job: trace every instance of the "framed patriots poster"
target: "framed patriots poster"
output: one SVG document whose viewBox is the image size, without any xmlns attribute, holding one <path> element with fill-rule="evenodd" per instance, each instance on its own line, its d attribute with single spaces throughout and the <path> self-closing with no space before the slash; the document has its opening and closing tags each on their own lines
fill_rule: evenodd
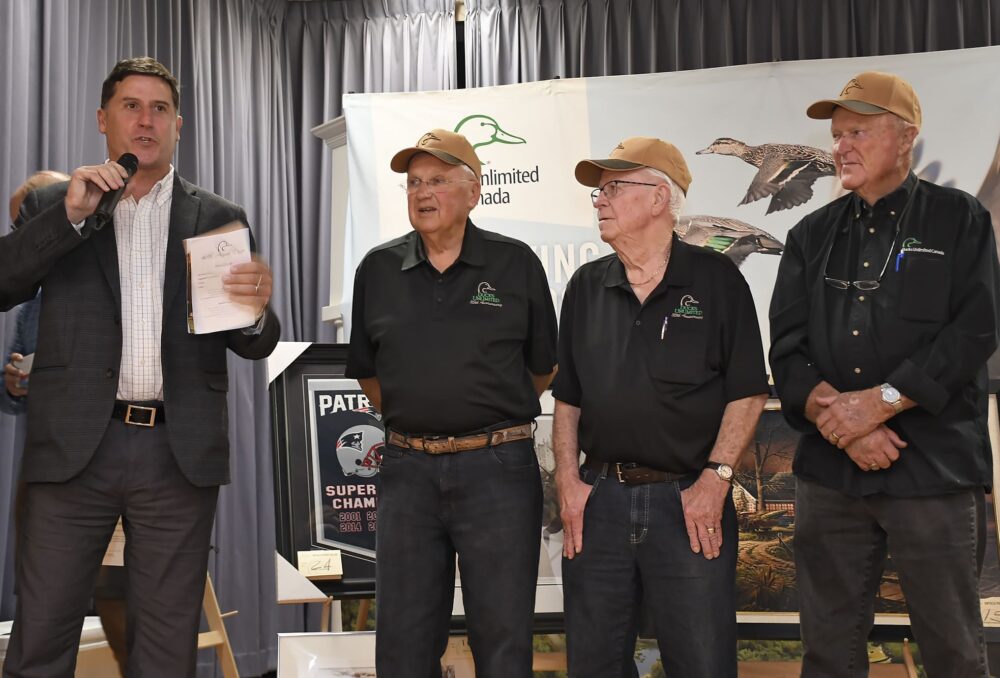
<svg viewBox="0 0 1000 678">
<path fill-rule="evenodd" d="M 375 565 L 375 541 L 378 507 L 379 466 L 384 437 L 380 414 L 373 408 L 355 380 L 343 378 L 347 347 L 339 345 L 311 345 L 288 365 L 272 382 L 272 409 L 275 438 L 275 487 L 277 546 L 280 554 L 296 566 L 298 552 L 328 549 L 340 551 L 344 571 L 342 579 L 316 581 L 317 586 L 332 595 L 368 597 L 374 595 Z"/>
</svg>

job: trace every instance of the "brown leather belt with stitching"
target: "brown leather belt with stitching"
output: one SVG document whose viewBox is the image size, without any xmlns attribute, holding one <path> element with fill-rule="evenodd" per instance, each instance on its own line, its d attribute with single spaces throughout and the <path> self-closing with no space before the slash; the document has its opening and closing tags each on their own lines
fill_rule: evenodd
<svg viewBox="0 0 1000 678">
<path fill-rule="evenodd" d="M 409 436 L 389 429 L 386 441 L 393 446 L 419 451 L 431 454 L 445 454 L 476 450 L 518 440 L 530 439 L 532 435 L 532 424 L 529 423 L 484 433 L 461 436 Z"/>
<path fill-rule="evenodd" d="M 690 477 L 691 473 L 676 473 L 666 472 L 632 463 L 606 463 L 587 459 L 582 466 L 588 470 L 605 471 L 607 477 L 617 479 L 620 483 L 628 485 L 638 485 L 652 483 L 675 481 Z"/>
</svg>

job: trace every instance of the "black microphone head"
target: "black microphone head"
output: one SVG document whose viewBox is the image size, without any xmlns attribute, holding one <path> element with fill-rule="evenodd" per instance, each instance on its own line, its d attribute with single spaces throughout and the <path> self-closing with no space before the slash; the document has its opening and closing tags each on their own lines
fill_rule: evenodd
<svg viewBox="0 0 1000 678">
<path fill-rule="evenodd" d="M 128 153 L 124 153 L 118 158 L 117 163 L 123 167 L 127 172 L 129 177 L 135 174 L 138 168 L 138 159 L 134 154 Z"/>
</svg>

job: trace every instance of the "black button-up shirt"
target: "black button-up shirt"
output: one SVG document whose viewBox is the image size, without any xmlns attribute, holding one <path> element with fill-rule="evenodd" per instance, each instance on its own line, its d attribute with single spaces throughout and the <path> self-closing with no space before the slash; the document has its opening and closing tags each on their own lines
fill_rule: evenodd
<svg viewBox="0 0 1000 678">
<path fill-rule="evenodd" d="M 444 272 L 438 272 L 428 261 L 420 235 L 414 231 L 371 250 L 356 271 L 347 376 L 353 378 L 377 377 L 381 388 L 385 425 L 409 435 L 455 435 L 477 431 L 505 422 L 524 423 L 540 414 L 540 404 L 530 376 L 550 374 L 556 362 L 556 321 L 551 296 L 541 262 L 525 243 L 477 228 L 469 220 L 458 260 Z"/>
<path fill-rule="evenodd" d="M 734 264 L 722 255 L 686 244 L 674 237 L 669 265 L 663 280 L 641 305 L 630 287 L 623 265 L 614 253 L 580 267 L 568 284 L 561 311 L 558 370 L 553 389 L 556 399 L 581 409 L 579 443 L 590 459 L 606 462 L 634 462 L 669 472 L 682 473 L 702 470 L 714 444 L 726 405 L 731 401 L 768 392 L 759 327 L 750 289 Z"/>
<path fill-rule="evenodd" d="M 972 197 L 961 191 L 934 185 L 910 175 L 900 188 L 870 206 L 852 193 L 805 217 L 788 235 L 771 304 L 771 366 L 786 418 L 803 433 L 793 466 L 798 475 L 852 495 L 922 496 L 991 484 L 991 458 L 986 415 L 987 379 L 985 363 L 997 345 L 1000 276 L 989 213 Z M 909 443 L 888 471 L 862 472 L 845 453 L 824 440 L 803 414 L 808 394 L 823 379 L 842 391 L 861 390 L 888 382 L 920 405 L 890 419 L 886 424 Z M 877 280 L 885 261 L 889 261 L 877 290 L 835 289 L 824 279 Z"/>
<path fill-rule="evenodd" d="M 871 206 L 858 196 L 853 196 L 849 221 L 837 225 L 825 270 L 825 277 L 848 282 L 861 281 L 892 285 L 897 271 L 904 261 L 896 256 L 902 245 L 902 221 L 919 218 L 911 214 L 913 190 L 917 184 L 916 176 L 911 173 L 903 185 Z M 886 295 L 877 296 L 878 290 L 860 290 L 852 285 L 847 291 L 828 284 L 824 284 L 825 299 L 831 318 L 828 336 L 833 360 L 838 374 L 843 378 L 844 390 L 861 390 L 871 385 L 870 375 L 878 371 L 878 352 L 872 320 L 872 309 L 887 301 Z"/>
</svg>

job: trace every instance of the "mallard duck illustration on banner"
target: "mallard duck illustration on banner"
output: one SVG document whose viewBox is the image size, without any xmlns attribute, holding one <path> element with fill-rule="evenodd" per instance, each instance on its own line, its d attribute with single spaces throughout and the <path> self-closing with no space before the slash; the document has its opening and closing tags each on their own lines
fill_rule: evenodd
<svg viewBox="0 0 1000 678">
<path fill-rule="evenodd" d="M 832 154 L 819 148 L 797 144 L 769 143 L 753 146 L 739 140 L 721 136 L 706 148 L 696 152 L 697 155 L 710 154 L 729 155 L 739 158 L 758 169 L 740 205 L 745 205 L 771 195 L 771 200 L 766 213 L 788 209 L 805 203 L 813 197 L 813 184 L 818 177 L 834 175 L 835 169 Z"/>
<path fill-rule="evenodd" d="M 679 238 L 686 243 L 696 246 L 712 249 L 726 255 L 739 266 L 752 253 L 780 255 L 783 250 L 783 243 L 770 234 L 756 227 L 736 219 L 706 215 L 682 215 L 679 219 L 675 230 Z"/>
</svg>

